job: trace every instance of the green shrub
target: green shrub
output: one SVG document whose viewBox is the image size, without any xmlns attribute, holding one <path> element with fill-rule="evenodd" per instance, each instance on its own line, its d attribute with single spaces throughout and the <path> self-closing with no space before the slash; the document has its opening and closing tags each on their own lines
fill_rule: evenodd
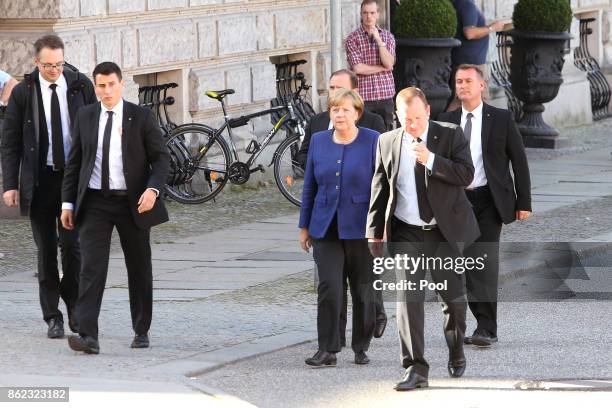
<svg viewBox="0 0 612 408">
<path fill-rule="evenodd" d="M 571 6 L 567 0 L 519 0 L 514 8 L 513 17 L 514 28 L 519 30 L 534 31 L 559 32 L 563 32 L 568 30 L 571 24 L 572 16 Z"/>
<path fill-rule="evenodd" d="M 447 38 L 454 37 L 456 33 L 457 21 L 456 12 L 450 0 L 402 0 L 396 11 L 392 21 L 392 31 L 395 36 L 407 38 Z"/>
</svg>

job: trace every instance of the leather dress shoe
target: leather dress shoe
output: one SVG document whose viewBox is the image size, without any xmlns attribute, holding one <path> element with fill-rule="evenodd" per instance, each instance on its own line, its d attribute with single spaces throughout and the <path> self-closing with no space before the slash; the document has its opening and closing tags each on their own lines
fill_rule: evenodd
<svg viewBox="0 0 612 408">
<path fill-rule="evenodd" d="M 448 365 L 448 371 L 450 376 L 454 378 L 458 378 L 462 376 L 463 376 L 464 373 L 466 368 L 466 361 L 467 360 L 463 359 L 461 360 L 457 360 L 455 361 L 449 360 Z"/>
<path fill-rule="evenodd" d="M 394 389 L 397 391 L 408 391 L 420 388 L 424 388 L 428 387 L 428 382 L 427 378 L 422 376 L 418 374 L 412 370 L 408 371 L 407 369 L 401 381 L 395 385 Z"/>
<path fill-rule="evenodd" d="M 479 347 L 490 347 L 494 343 L 498 341 L 498 338 L 488 331 L 483 329 L 477 329 L 471 337 L 470 339 L 470 343 Z"/>
<path fill-rule="evenodd" d="M 48 322 L 48 326 L 47 337 L 50 338 L 54 339 L 59 338 L 63 338 L 64 336 L 64 331 L 63 322 L 61 319 L 57 318 L 51 318 Z"/>
<path fill-rule="evenodd" d="M 319 350 L 314 356 L 309 358 L 304 361 L 309 366 L 313 368 L 328 367 L 335 367 L 337 362 L 335 353 L 331 353 L 324 351 Z"/>
<path fill-rule="evenodd" d="M 361 365 L 365 365 L 369 363 L 370 361 L 369 357 L 367 355 L 364 351 L 360 351 L 355 353 L 355 358 L 354 360 L 355 364 Z"/>
<path fill-rule="evenodd" d="M 68 323 L 70 330 L 74 333 L 78 333 L 78 329 L 75 316 L 75 311 L 74 307 L 69 307 L 67 308 L 68 314 Z"/>
<path fill-rule="evenodd" d="M 140 335 L 136 335 L 133 340 L 130 346 L 132 348 L 148 348 L 149 346 L 149 339 L 147 334 L 142 334 Z"/>
<path fill-rule="evenodd" d="M 386 315 L 382 314 L 378 315 L 376 319 L 375 328 L 373 336 L 376 338 L 381 338 L 385 330 L 387 322 L 387 318 Z"/>
<path fill-rule="evenodd" d="M 79 351 L 83 352 L 87 354 L 99 354 L 99 344 L 97 340 L 89 336 L 83 336 L 71 335 L 68 339 L 69 346 L 72 350 Z"/>
</svg>

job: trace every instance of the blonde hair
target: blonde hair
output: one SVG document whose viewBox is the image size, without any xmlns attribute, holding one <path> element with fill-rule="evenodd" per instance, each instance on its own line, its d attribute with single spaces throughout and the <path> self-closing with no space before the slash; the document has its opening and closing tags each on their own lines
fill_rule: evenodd
<svg viewBox="0 0 612 408">
<path fill-rule="evenodd" d="M 420 99 L 424 103 L 425 107 L 429 105 L 427 98 L 424 92 L 420 89 L 416 87 L 409 87 L 402 90 L 397 94 L 396 99 L 396 106 L 398 106 L 401 102 L 407 105 L 409 104 L 416 98 Z"/>
<path fill-rule="evenodd" d="M 328 99 L 328 112 L 334 107 L 342 105 L 345 101 L 350 101 L 355 109 L 358 113 L 358 118 L 360 118 L 363 113 L 364 109 L 364 104 L 363 100 L 360 95 L 356 92 L 352 90 L 341 88 L 332 93 L 331 94 Z"/>
</svg>

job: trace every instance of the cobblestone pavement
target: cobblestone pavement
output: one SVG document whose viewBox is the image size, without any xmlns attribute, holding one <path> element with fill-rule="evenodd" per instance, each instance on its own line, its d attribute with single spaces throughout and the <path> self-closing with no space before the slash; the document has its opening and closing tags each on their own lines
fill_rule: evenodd
<svg viewBox="0 0 612 408">
<path fill-rule="evenodd" d="M 51 341 L 44 336 L 45 328 L 40 316 L 35 279 L 28 273 L 15 273 L 0 279 L 0 310 L 6 311 L 0 319 L 0 349 L 0 369 L 17 374 L 55 375 L 59 369 L 66 376 L 97 376 L 101 378 L 143 380 L 171 380 L 175 374 L 157 368 L 177 361 L 196 358 L 202 353 L 225 349 L 238 345 L 247 345 L 259 339 L 292 332 L 313 333 L 316 329 L 316 298 L 313 291 L 313 275 L 306 269 L 294 269 L 270 258 L 258 268 L 240 259 L 240 254 L 256 254 L 258 250 L 242 248 L 247 241 L 251 247 L 260 246 L 265 253 L 267 239 L 278 238 L 279 225 L 261 223 L 226 234 L 221 234 L 220 245 L 231 246 L 234 254 L 227 253 L 219 257 L 214 245 L 210 248 L 193 238 L 208 232 L 208 237 L 245 223 L 288 214 L 280 244 L 287 251 L 297 252 L 295 224 L 297 208 L 288 203 L 273 185 L 254 190 L 223 191 L 216 203 L 191 206 L 169 203 L 172 221 L 154 229 L 152 240 L 156 246 L 154 319 L 151 332 L 152 348 L 148 350 L 132 350 L 128 348 L 132 336 L 126 284 L 110 282 L 105 294 L 100 322 L 101 355 L 94 357 L 77 355 L 68 348 L 65 340 Z M 505 228 L 503 239 L 507 241 L 558 241 L 581 237 L 585 238 L 612 230 L 612 220 L 609 214 L 612 197 L 603 197 L 536 214 L 527 222 L 516 223 Z M 9 221 L 1 220 L 0 244 L 5 257 L 0 260 L 0 275 L 15 271 L 32 271 L 35 261 L 27 220 Z M 125 274 L 120 258 L 113 258 L 116 280 L 125 279 Z M 272 276 L 269 270 L 285 268 L 284 276 L 262 282 L 261 276 Z M 242 286 L 215 286 L 210 284 L 222 280 L 229 285 L 233 280 Z M 220 259 L 224 260 L 217 266 L 208 266 Z M 204 280 L 199 274 L 208 274 Z M 258 283 L 249 284 L 249 278 Z"/>
<path fill-rule="evenodd" d="M 166 202 L 170 215 L 170 221 L 152 229 L 152 243 L 170 242 L 176 239 L 193 236 L 239 224 L 246 223 L 275 216 L 294 213 L 298 211 L 296 207 L 287 201 L 273 184 L 267 183 L 258 188 L 247 188 L 236 186 L 227 186 L 215 201 L 196 205 L 184 205 L 171 201 Z M 32 237 L 30 223 L 26 217 L 18 219 L 0 220 L 0 276 L 4 276 L 10 273 L 36 269 L 36 250 Z M 118 237 L 115 232 L 111 251 L 120 250 Z"/>
</svg>

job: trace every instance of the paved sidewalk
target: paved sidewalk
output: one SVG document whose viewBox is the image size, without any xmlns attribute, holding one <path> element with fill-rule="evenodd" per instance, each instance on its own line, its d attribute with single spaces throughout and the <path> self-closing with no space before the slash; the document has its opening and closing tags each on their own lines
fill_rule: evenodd
<svg viewBox="0 0 612 408">
<path fill-rule="evenodd" d="M 30 271 L 0 277 L 0 350 L 1 385 L 19 379 L 43 382 L 57 378 L 82 390 L 95 391 L 97 382 L 103 383 L 106 390 L 120 391 L 127 381 L 138 382 L 143 390 L 159 390 L 164 383 L 171 394 L 175 387 L 189 387 L 189 378 L 211 371 L 231 362 L 312 340 L 316 335 L 316 299 L 313 286 L 312 258 L 299 250 L 297 239 L 297 212 L 292 215 L 273 218 L 223 229 L 197 236 L 153 245 L 155 301 L 151 333 L 152 347 L 147 350 L 133 350 L 128 347 L 132 337 L 126 276 L 121 253 L 113 253 L 100 320 L 101 355 L 97 356 L 80 355 L 69 350 L 66 340 L 50 340 L 45 337 L 45 326 L 40 317 L 37 284 Z M 545 228 L 538 226 L 538 220 L 545 220 L 552 209 L 575 214 L 581 206 L 607 201 L 612 193 L 612 161 L 608 148 L 595 151 L 531 163 L 535 217 L 526 223 L 516 223 L 505 229 L 503 239 L 507 241 L 538 241 Z M 606 211 L 598 204 L 593 207 L 598 227 L 597 234 L 588 235 L 589 229 L 573 230 L 571 219 L 567 220 L 568 234 L 562 221 L 550 227 L 554 237 L 566 241 L 576 238 L 592 238 L 596 243 L 591 249 L 608 245 L 612 240 L 612 217 L 601 217 L 596 211 Z M 542 257 L 527 258 L 515 252 L 504 254 L 501 270 L 507 279 L 518 277 L 542 264 Z M 196 392 L 201 397 L 215 398 L 221 391 Z M 222 378 L 218 388 L 224 389 Z"/>
</svg>

